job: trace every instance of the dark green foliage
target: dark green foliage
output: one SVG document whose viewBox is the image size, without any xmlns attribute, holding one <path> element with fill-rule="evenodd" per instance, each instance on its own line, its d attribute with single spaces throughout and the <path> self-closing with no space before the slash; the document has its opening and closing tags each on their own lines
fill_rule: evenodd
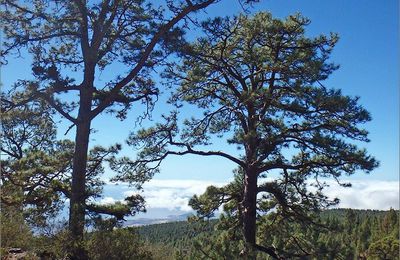
<svg viewBox="0 0 400 260">
<path fill-rule="evenodd" d="M 11 206 L 23 211 L 26 221 L 35 226 L 45 228 L 48 220 L 54 218 L 64 206 L 64 200 L 71 197 L 71 177 L 74 147 L 74 142 L 67 140 L 57 140 L 55 123 L 53 117 L 54 111 L 43 102 L 34 101 L 14 107 L 11 103 L 17 103 L 24 93 L 17 92 L 10 96 L 10 103 L 2 102 L 1 106 L 2 116 L 1 125 L 3 132 L 1 136 L 1 150 L 3 154 L 1 160 L 1 202 L 4 207 Z M 121 220 L 124 216 L 133 215 L 140 211 L 144 211 L 144 199 L 139 195 L 125 198 L 126 204 L 118 203 L 107 205 L 101 205 L 91 202 L 96 198 L 100 197 L 104 183 L 100 178 L 104 172 L 104 164 L 108 162 L 114 166 L 118 165 L 116 155 L 122 147 L 118 144 L 107 148 L 96 146 L 89 151 L 86 175 L 86 186 L 85 197 L 88 211 L 92 214 L 105 214 L 114 216 Z M 142 175 L 130 180 L 138 189 L 146 179 Z M 124 170 L 117 169 L 122 175 Z"/>
<path fill-rule="evenodd" d="M 363 218 L 353 211 L 346 211 L 342 219 L 330 216 L 321 219 L 320 211 L 338 203 L 337 198 L 331 201 L 322 193 L 327 184 L 321 178 L 334 178 L 343 187 L 351 184 L 340 183 L 339 178 L 360 171 L 371 172 L 379 163 L 357 144 L 369 141 L 368 132 L 360 126 L 371 120 L 369 113 L 358 102 L 358 98 L 344 95 L 340 90 L 326 88 L 321 84 L 339 67 L 328 60 L 338 39 L 337 35 L 309 37 L 304 33 L 309 20 L 299 15 L 293 15 L 284 20 L 274 19 L 270 13 L 262 12 L 251 17 L 243 15 L 232 18 L 218 18 L 201 23 L 206 36 L 191 44 L 186 44 L 183 37 L 185 25 L 182 20 L 189 14 L 205 8 L 217 0 L 167 1 L 166 10 L 156 8 L 142 0 L 110 1 L 23 1 L 7 0 L 2 2 L 3 34 L 1 57 L 25 50 L 32 56 L 32 80 L 17 80 L 9 97 L 2 96 L 2 112 L 5 116 L 2 152 L 6 154 L 1 163 L 1 201 L 9 207 L 1 214 L 27 214 L 35 225 L 47 226 L 46 220 L 54 216 L 61 208 L 63 199 L 70 199 L 69 231 L 41 237 L 38 241 L 48 241 L 53 255 L 59 258 L 69 255 L 74 259 L 106 259 L 151 258 L 131 229 L 113 229 L 117 220 L 144 210 L 144 199 L 138 195 L 126 198 L 124 203 L 109 205 L 94 204 L 92 199 L 100 196 L 103 183 L 100 178 L 106 161 L 117 174 L 112 181 L 126 181 L 138 188 L 156 172 L 161 161 L 169 155 L 195 154 L 205 156 L 219 156 L 237 164 L 238 171 L 233 182 L 221 188 L 209 187 L 203 195 L 193 197 L 190 203 L 200 218 L 209 218 L 223 205 L 224 212 L 213 232 L 198 234 L 187 231 L 188 239 L 196 237 L 197 242 L 173 242 L 173 246 L 180 247 L 175 258 L 234 259 L 240 257 L 251 258 L 308 259 L 374 257 L 393 258 L 398 241 L 398 214 L 392 210 L 382 218 L 367 216 Z M 204 113 L 198 118 L 189 118 L 179 125 L 177 111 L 164 118 L 168 121 L 130 136 L 129 143 L 135 146 L 145 144 L 136 163 L 127 158 L 115 158 L 122 146 L 89 147 L 92 119 L 108 112 L 123 120 L 134 103 L 139 101 L 144 104 L 144 117 L 148 116 L 159 92 L 152 79 L 155 65 L 162 64 L 166 57 L 178 49 L 181 61 L 169 66 L 165 72 L 166 78 L 177 85 L 170 100 L 178 109 L 184 104 L 197 106 Z M 56 111 L 76 128 L 76 142 L 56 140 L 52 114 Z M 230 151 L 204 150 L 214 137 L 222 138 L 242 151 L 238 154 Z M 100 221 L 93 232 L 85 234 L 86 215 L 98 219 L 100 213 L 116 217 L 108 222 Z M 128 67 L 126 74 L 118 72 L 104 82 L 98 82 L 98 72 L 108 69 L 112 65 Z M 19 217 L 11 224 L 31 238 Z M 279 175 L 272 181 L 265 178 L 272 173 Z M 18 236 L 10 233 L 10 240 L 16 240 Z M 128 239 L 132 246 L 123 246 Z M 176 237 L 183 232 L 176 229 Z M 314 189 L 308 189 L 310 182 Z"/>
<path fill-rule="evenodd" d="M 26 1 L 6 0 L 1 2 L 0 18 L 2 22 L 1 63 L 6 63 L 10 55 L 29 54 L 32 58 L 31 70 L 33 79 L 16 79 L 16 87 L 22 89 L 24 93 L 23 100 L 13 105 L 17 106 L 22 103 L 34 100 L 44 101 L 75 127 L 75 146 L 73 151 L 69 223 L 74 240 L 82 244 L 85 224 L 87 191 L 86 174 L 89 170 L 89 144 L 92 120 L 102 113 L 110 113 L 121 119 L 125 119 L 133 104 L 140 102 L 144 105 L 142 111 L 145 117 L 149 115 L 159 92 L 152 78 L 155 66 L 160 63 L 179 46 L 184 43 L 184 19 L 190 14 L 203 9 L 217 1 L 213 0 L 169 1 L 154 4 L 150 1 L 138 0 L 108 1 L 60 1 L 34 0 Z M 102 82 L 98 80 L 100 71 L 113 70 L 111 65 L 123 67 Z M 74 259 L 87 259 L 83 248 L 74 248 Z M 140 176 L 152 177 L 150 172 L 141 171 Z"/>
<path fill-rule="evenodd" d="M 263 245 L 257 244 L 258 225 L 262 223 L 262 216 L 268 213 L 276 214 L 279 221 L 293 222 L 301 226 L 315 223 L 318 212 L 338 203 L 338 199 L 330 200 L 324 193 L 324 189 L 328 184 L 321 178 L 332 178 L 345 188 L 351 184 L 339 182 L 342 175 L 351 175 L 358 171 L 369 172 L 378 166 L 378 162 L 363 149 L 357 146 L 360 142 L 368 142 L 368 132 L 361 126 L 371 120 L 370 114 L 358 102 L 358 97 L 345 96 L 341 90 L 328 88 L 322 84 L 338 67 L 329 58 L 338 39 L 336 34 L 307 37 L 305 30 L 310 21 L 298 14 L 290 16 L 283 20 L 273 18 L 270 13 L 261 12 L 251 16 L 242 15 L 231 18 L 217 18 L 202 23 L 205 36 L 181 50 L 182 62 L 168 68 L 164 74 L 172 84 L 174 91 L 170 100 L 178 110 L 165 118 L 165 122 L 131 135 L 129 143 L 136 146 L 140 144 L 144 147 L 136 164 L 137 169 L 149 168 L 154 170 L 166 156 L 192 154 L 203 156 L 217 156 L 235 163 L 238 167 L 235 181 L 223 188 L 209 187 L 204 195 L 192 198 L 191 204 L 201 217 L 210 217 L 217 208 L 224 205 L 227 219 L 225 229 L 241 229 L 244 243 L 242 255 L 246 255 L 249 250 L 258 249 L 278 259 L 280 254 L 285 258 L 309 254 L 302 252 L 294 253 L 293 249 L 281 244 L 283 248 L 277 248 L 271 239 Z M 195 105 L 203 114 L 179 122 L 179 108 L 185 105 Z M 218 147 L 210 147 L 215 137 L 222 138 L 229 144 L 237 147 L 240 152 Z M 278 175 L 273 181 L 267 179 L 271 174 Z"/>
<path fill-rule="evenodd" d="M 28 250 L 32 249 L 34 237 L 33 238 L 33 233 L 29 227 L 26 223 L 23 215 L 20 209 L 12 207 L 6 207 L 3 205 L 0 212 L 0 226 L 1 248 L 2 250 L 7 248 L 14 247 L 22 248 L 24 250 Z"/>
<path fill-rule="evenodd" d="M 340 208 L 336 209 L 331 209 L 324 211 L 321 212 L 321 218 L 325 220 L 333 218 L 337 219 L 342 222 L 346 219 L 350 222 L 350 220 L 354 220 L 363 221 L 367 218 L 369 219 L 374 218 L 380 218 L 384 217 L 387 213 L 387 211 L 375 210 L 371 210 L 369 209 L 365 210 L 349 209 Z"/>
<path fill-rule="evenodd" d="M 399 251 L 400 243 L 398 238 L 392 236 L 388 236 L 381 239 L 377 241 L 372 243 L 368 249 L 367 254 L 369 257 L 369 259 L 376 259 L 385 260 L 400 259 L 399 255 Z"/>
<path fill-rule="evenodd" d="M 152 259 L 152 254 L 146 250 L 143 242 L 139 240 L 137 233 L 135 228 L 115 228 L 114 223 L 106 222 L 98 223 L 95 231 L 87 234 L 86 243 L 86 249 L 87 249 L 89 258 L 95 260 L 121 260 L 140 259 L 147 260 Z"/>
<path fill-rule="evenodd" d="M 1 219 L 1 247 L 2 257 L 7 252 L 8 248 L 13 248 L 17 247 L 33 256 L 32 260 L 45 256 L 50 258 L 39 258 L 42 259 L 70 259 L 70 248 L 72 245 L 71 235 L 67 228 L 66 224 L 48 225 L 48 232 L 34 235 L 30 228 L 25 224 L 23 216 L 18 211 L 2 210 L 0 215 Z M 136 228 L 118 228 L 117 219 L 112 219 L 102 220 L 101 218 L 97 218 L 94 225 L 94 229 L 90 232 L 85 233 L 84 241 L 83 245 L 88 253 L 89 259 L 98 260 L 108 260 L 153 259 L 152 254 L 146 243 L 139 239 Z"/>
<path fill-rule="evenodd" d="M 322 211 L 319 218 L 323 226 L 307 225 L 285 221 L 281 221 L 273 229 L 269 228 L 270 222 L 275 216 L 265 216 L 258 233 L 259 244 L 273 244 L 277 247 L 284 249 L 284 253 L 291 254 L 285 259 L 313 259 L 317 260 L 324 259 L 399 259 L 399 211 L 392 210 L 387 211 L 340 209 Z M 185 222 L 168 223 L 139 227 L 138 232 L 142 239 L 150 243 L 149 249 L 153 244 L 156 248 L 162 245 L 170 248 L 170 254 L 176 249 L 176 254 L 166 259 L 243 259 L 239 257 L 241 241 L 240 234 L 226 229 L 227 216 L 221 216 L 220 220 L 211 220 L 209 224 L 210 230 L 199 231 L 193 237 L 193 223 Z M 309 255 L 296 257 L 295 254 L 299 254 L 299 245 Z M 273 259 L 262 253 L 257 253 L 257 259 Z M 268 230 L 267 234 L 262 232 Z"/>
<path fill-rule="evenodd" d="M 55 123 L 52 118 L 53 111 L 42 102 L 31 102 L 15 108 L 10 107 L 9 103 L 2 101 L 1 106 L 2 117 L 1 126 L 3 131 L 1 137 L 1 150 L 2 154 L 1 161 L 1 202 L 3 206 L 12 206 L 24 211 L 27 220 L 37 226 L 45 226 L 47 219 L 54 217 L 63 206 L 63 192 L 69 185 L 70 178 L 68 174 L 71 166 L 73 143 L 67 140 L 60 141 L 56 140 L 56 130 Z M 18 93 L 9 99 L 16 103 L 22 93 Z M 91 183 L 95 185 L 95 178 Z"/>
<path fill-rule="evenodd" d="M 214 227 L 217 221 L 218 220 L 210 220 L 212 221 L 196 222 L 176 222 L 144 226 L 138 227 L 138 234 L 146 241 L 153 244 L 163 244 L 173 248 L 178 248 L 182 250 L 192 250 L 194 240 L 199 236 L 207 236 L 211 235 L 214 231 Z"/>
<path fill-rule="evenodd" d="M 222 215 L 219 220 L 215 220 L 196 222 L 177 222 L 144 226 L 136 228 L 119 228 L 116 220 L 105 220 L 97 219 L 93 231 L 85 235 L 85 246 L 92 259 L 153 259 L 157 260 L 174 259 L 242 259 L 238 256 L 241 244 L 240 232 L 233 232 L 225 229 L 228 218 Z M 398 254 L 399 244 L 399 211 L 392 210 L 386 211 L 338 209 L 322 211 L 320 218 L 326 227 L 318 227 L 287 222 L 280 222 L 279 226 L 265 234 L 259 231 L 258 236 L 260 244 L 267 243 L 271 240 L 275 245 L 280 245 L 286 252 L 297 251 L 298 246 L 294 243 L 300 243 L 303 249 L 308 251 L 310 255 L 303 259 L 387 259 L 393 260 L 400 259 Z M 53 228 L 53 232 L 46 235 L 34 236 L 28 226 L 24 224 L 22 215 L 14 211 L 2 209 L 1 220 L 2 248 L 3 252 L 9 247 L 19 247 L 37 255 L 44 254 L 51 255 L 58 259 L 65 257 L 68 253 L 68 246 L 70 237 L 64 226 Z M 257 253 L 257 259 L 272 259 L 262 253 Z M 264 226 L 270 224 L 266 216 L 260 230 L 266 230 Z M 288 259 L 301 259 L 293 256 Z"/>
<path fill-rule="evenodd" d="M 230 216 L 236 216 L 241 215 L 236 211 L 240 210 L 240 204 L 242 200 L 243 196 L 243 175 L 237 172 L 235 175 L 234 181 L 225 186 L 219 188 L 214 186 L 209 186 L 203 194 L 199 196 L 195 195 L 190 199 L 189 204 L 197 213 L 201 218 L 210 218 L 214 216 L 214 212 L 218 210 L 222 204 L 225 212 Z"/>
</svg>

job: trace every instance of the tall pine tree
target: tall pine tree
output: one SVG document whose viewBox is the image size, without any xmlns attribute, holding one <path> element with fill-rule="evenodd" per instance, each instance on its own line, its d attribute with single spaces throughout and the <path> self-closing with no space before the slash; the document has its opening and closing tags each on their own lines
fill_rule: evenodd
<svg viewBox="0 0 400 260">
<path fill-rule="evenodd" d="M 169 155 L 195 154 L 202 156 L 217 156 L 229 160 L 238 166 L 241 180 L 239 192 L 232 194 L 230 189 L 208 189 L 204 198 L 193 198 L 192 203 L 201 215 L 207 216 L 221 205 L 233 201 L 240 201 L 235 213 L 242 229 L 245 246 L 242 254 L 250 256 L 253 249 L 261 250 L 275 258 L 279 258 L 280 250 L 272 245 L 262 246 L 257 241 L 257 219 L 265 213 L 274 212 L 282 218 L 312 222 L 308 212 L 317 212 L 322 208 L 335 204 L 337 200 L 331 201 L 322 193 L 326 184 L 322 178 L 332 178 L 344 186 L 349 185 L 338 181 L 341 175 L 352 175 L 358 170 L 369 172 L 379 164 L 363 149 L 358 148 L 354 141 L 368 142 L 367 131 L 359 127 L 371 119 L 370 115 L 358 102 L 358 97 L 344 96 L 340 90 L 326 88 L 322 83 L 339 67 L 329 61 L 330 55 L 338 39 L 337 35 L 310 37 L 306 36 L 305 27 L 311 22 L 300 15 L 292 15 L 284 20 L 274 19 L 270 13 L 261 12 L 252 17 L 243 15 L 232 18 L 217 18 L 202 24 L 206 35 L 181 51 L 183 62 L 171 67 L 164 75 L 178 87 L 170 100 L 179 107 L 185 104 L 197 106 L 204 116 L 189 118 L 180 126 L 177 113 L 165 117 L 167 121 L 131 136 L 130 141 L 133 145 L 143 141 L 144 147 L 136 166 L 141 167 L 145 164 L 155 167 Z M 212 136 L 220 137 L 239 149 L 239 153 L 219 148 L 207 150 L 212 141 Z M 279 173 L 279 177 L 272 181 L 263 180 L 271 173 Z M 315 189 L 310 191 L 307 185 L 311 182 Z"/>
<path fill-rule="evenodd" d="M 35 79 L 19 81 L 19 85 L 26 90 L 26 100 L 43 99 L 76 128 L 75 145 L 73 154 L 72 177 L 69 223 L 70 230 L 77 245 L 72 252 L 74 259 L 86 259 L 82 243 L 85 221 L 86 200 L 85 190 L 88 162 L 90 129 L 93 119 L 105 112 L 116 113 L 118 117 L 125 118 L 127 112 L 136 102 L 144 102 L 150 109 L 158 93 L 150 74 L 156 64 L 162 61 L 182 40 L 182 27 L 188 15 L 204 8 L 218 0 L 195 0 L 175 1 L 167 0 L 159 6 L 151 5 L 151 1 L 139 0 L 116 0 L 88 1 L 84 0 L 62 1 L 32 0 L 28 1 L 6 0 L 2 2 L 1 16 L 3 33 L 1 57 L 25 50 L 33 56 L 32 70 Z M 116 72 L 109 82 L 102 83 L 96 82 L 99 71 L 104 71 L 117 64 L 128 70 L 127 74 Z"/>
</svg>

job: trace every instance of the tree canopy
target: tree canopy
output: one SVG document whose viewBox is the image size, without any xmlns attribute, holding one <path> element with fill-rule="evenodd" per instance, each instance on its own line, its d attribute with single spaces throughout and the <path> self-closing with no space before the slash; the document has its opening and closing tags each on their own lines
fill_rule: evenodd
<svg viewBox="0 0 400 260">
<path fill-rule="evenodd" d="M 230 248 L 227 242 L 231 239 L 240 246 L 230 251 L 229 257 L 255 258 L 260 251 L 275 259 L 283 259 L 316 255 L 306 238 L 290 234 L 301 228 L 315 227 L 309 234 L 327 228 L 317 217 L 320 211 L 339 202 L 336 198 L 328 198 L 324 193 L 327 177 L 346 187 L 352 184 L 341 182 L 341 177 L 351 175 L 359 171 L 369 172 L 379 165 L 378 161 L 360 146 L 369 140 L 367 131 L 361 126 L 371 120 L 369 112 L 359 104 L 359 98 L 345 95 L 340 89 L 327 88 L 324 81 L 339 67 L 329 59 L 338 39 L 337 34 L 310 36 L 305 31 L 310 21 L 299 14 L 276 20 L 269 12 L 223 18 L 219 17 L 201 22 L 190 15 L 204 9 L 219 0 L 167 0 L 163 2 L 141 0 L 89 1 L 6 0 L 1 3 L 2 37 L 1 61 L 4 65 L 11 56 L 30 55 L 32 79 L 18 79 L 7 94 L 1 95 L 2 134 L 1 188 L 1 203 L 10 206 L 9 215 L 14 214 L 14 207 L 29 214 L 35 224 L 44 223 L 61 209 L 64 200 L 69 199 L 69 237 L 71 241 L 69 254 L 72 259 L 87 259 L 84 233 L 87 216 L 112 215 L 118 220 L 144 210 L 144 199 L 139 195 L 127 197 L 123 202 L 103 206 L 93 201 L 101 195 L 104 182 L 100 179 L 107 165 L 115 174 L 111 182 L 126 182 L 138 189 L 158 171 L 161 162 L 170 155 L 217 156 L 236 164 L 235 179 L 224 187 L 209 187 L 204 194 L 192 198 L 189 203 L 197 212 L 199 218 L 210 218 L 222 206 L 224 211 L 220 223 L 222 241 L 221 248 Z M 122 145 L 116 144 L 107 148 L 90 144 L 93 120 L 102 114 L 110 114 L 122 120 L 126 119 L 129 111 L 136 111 L 140 120 L 149 116 L 160 93 L 153 76 L 161 70 L 173 93 L 168 101 L 177 108 L 153 127 L 132 133 L 128 141 L 129 145 L 142 148 L 135 161 L 127 157 L 117 158 Z M 389 235 L 368 247 L 371 255 L 387 250 L 390 256 L 398 242 Z M 58 140 L 56 133 L 56 114 L 70 124 L 67 132 L 75 127 L 75 140 Z M 185 40 L 185 33 L 192 25 L 201 27 L 204 34 L 191 44 Z M 181 121 L 182 106 L 196 107 L 202 113 Z M 397 215 L 389 214 L 382 223 L 382 229 L 393 227 Z M 216 138 L 224 139 L 228 145 L 219 148 L 212 145 Z M 98 79 L 103 71 L 111 72 L 104 82 Z M 257 0 L 239 1 L 250 5 Z M 133 237 L 131 233 L 121 232 L 122 236 Z M 366 245 L 360 244 L 360 250 L 366 250 Z M 120 248 L 118 240 L 112 247 Z M 121 254 L 126 256 L 134 247 Z M 351 211 L 347 219 L 354 218 Z M 326 250 L 330 255 L 337 252 Z M 103 240 L 101 231 L 98 238 Z"/>
<path fill-rule="evenodd" d="M 177 87 L 170 101 L 179 107 L 185 103 L 196 106 L 203 111 L 203 116 L 190 118 L 179 124 L 177 112 L 165 117 L 166 121 L 151 128 L 142 130 L 130 137 L 130 142 L 134 145 L 143 141 L 144 147 L 136 166 L 149 165 L 150 169 L 156 166 L 169 155 L 196 154 L 206 156 L 219 156 L 234 162 L 239 168 L 239 188 L 234 195 L 229 193 L 230 188 L 219 190 L 207 189 L 205 202 L 196 197 L 192 202 L 199 209 L 199 213 L 207 216 L 221 205 L 233 200 L 240 202 L 236 207 L 238 221 L 243 231 L 243 238 L 247 245 L 243 253 L 250 247 L 262 250 L 278 259 L 279 249 L 259 245 L 256 240 L 257 221 L 264 213 L 277 212 L 284 218 L 307 220 L 310 210 L 316 212 L 322 208 L 335 204 L 338 200 L 330 201 L 323 193 L 323 188 L 327 185 L 322 178 L 332 178 L 345 187 L 350 184 L 341 183 L 339 177 L 343 175 L 352 175 L 358 170 L 368 172 L 377 167 L 378 162 L 363 149 L 358 147 L 357 143 L 368 142 L 367 131 L 359 126 L 371 120 L 370 114 L 358 103 L 358 97 L 344 96 L 340 90 L 327 88 L 322 83 L 339 67 L 328 60 L 338 39 L 337 35 L 309 37 L 305 34 L 305 28 L 310 21 L 298 14 L 290 16 L 284 20 L 274 19 L 270 13 L 262 12 L 251 17 L 243 15 L 232 18 L 216 18 L 202 24 L 206 36 L 199 39 L 193 44 L 185 46 L 180 53 L 183 61 L 165 72 L 165 76 Z M 221 137 L 241 151 L 237 153 L 230 150 L 206 150 L 212 141 L 211 136 Z M 279 177 L 272 181 L 264 180 L 271 173 L 279 173 Z M 308 188 L 314 186 L 314 191 Z"/>
<path fill-rule="evenodd" d="M 182 44 L 184 28 L 189 14 L 201 10 L 218 0 L 206 0 L 166 1 L 157 5 L 145 0 L 101 1 L 84 1 L 80 0 L 68 1 L 27 1 L 7 0 L 2 2 L 1 20 L 3 34 L 1 55 L 3 64 L 7 62 L 7 56 L 29 52 L 33 60 L 31 68 L 34 80 L 20 80 L 15 84 L 25 91 L 17 105 L 33 100 L 43 100 L 76 128 L 72 165 L 71 191 L 69 225 L 76 245 L 72 253 L 76 259 L 86 259 L 85 253 L 79 241 L 83 241 L 86 205 L 86 173 L 88 165 L 89 147 L 89 139 L 92 120 L 102 113 L 109 112 L 124 120 L 128 110 L 137 102 L 146 104 L 145 115 L 149 113 L 159 92 L 150 76 L 156 65 L 161 63 L 166 56 Z M 117 72 L 106 82 L 101 83 L 97 81 L 99 72 L 111 68 L 117 64 L 127 69 L 126 73 Z M 250 3 L 256 1 L 244 1 Z"/>
<path fill-rule="evenodd" d="M 21 106 L 10 108 L 11 103 L 3 103 L 1 108 L 2 116 L 1 126 L 3 131 L 1 138 L 2 143 L 1 150 L 4 155 L 1 160 L 1 190 L 1 201 L 3 208 L 10 207 L 22 208 L 30 223 L 36 226 L 46 226 L 48 218 L 54 218 L 64 206 L 65 200 L 71 198 L 71 177 L 74 143 L 68 140 L 57 140 L 55 123 L 52 118 L 54 111 L 42 101 L 32 101 Z M 104 173 L 104 163 L 117 160 L 116 155 L 120 149 L 120 144 L 108 148 L 97 146 L 90 150 L 86 175 L 86 206 L 89 214 L 104 214 L 111 215 L 120 220 L 127 216 L 132 215 L 144 210 L 144 202 L 142 197 L 138 195 L 126 198 L 126 204 L 100 205 L 94 201 L 100 196 L 105 183 L 101 179 Z M 132 183 L 138 188 L 148 179 L 142 178 L 131 179 Z"/>
</svg>

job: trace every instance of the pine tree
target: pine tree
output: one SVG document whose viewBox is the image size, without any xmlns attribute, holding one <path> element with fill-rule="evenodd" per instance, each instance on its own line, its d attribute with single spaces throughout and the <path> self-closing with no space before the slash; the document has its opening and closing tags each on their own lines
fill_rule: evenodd
<svg viewBox="0 0 400 260">
<path fill-rule="evenodd" d="M 232 18 L 217 18 L 202 24 L 206 35 L 182 50 L 183 62 L 166 71 L 166 75 L 170 81 L 179 86 L 170 100 L 179 107 L 185 104 L 196 105 L 203 113 L 202 117 L 188 119 L 180 126 L 177 113 L 165 117 L 165 122 L 131 136 L 130 142 L 134 145 L 141 141 L 146 147 L 140 155 L 137 166 L 161 161 L 169 155 L 195 154 L 202 156 L 217 156 L 234 162 L 242 173 L 241 191 L 235 196 L 211 187 L 206 193 L 209 201 L 204 203 L 204 207 L 198 207 L 200 215 L 208 215 L 220 205 L 239 200 L 240 204 L 237 208 L 245 243 L 243 255 L 255 249 L 263 251 L 275 258 L 279 258 L 279 250 L 273 244 L 262 246 L 257 241 L 257 220 L 260 212 L 276 212 L 280 218 L 312 223 L 311 214 L 322 208 L 336 204 L 338 200 L 330 201 L 322 192 L 326 184 L 319 179 L 325 177 L 337 180 L 343 174 L 351 175 L 358 170 L 369 172 L 379 164 L 365 150 L 357 147 L 351 140 L 368 142 L 367 133 L 360 125 L 371 120 L 370 115 L 358 102 L 358 98 L 346 96 L 339 90 L 326 88 L 321 84 L 339 67 L 329 61 L 330 55 L 338 39 L 337 35 L 310 37 L 305 36 L 305 28 L 310 21 L 300 15 L 293 15 L 284 20 L 274 19 L 271 14 L 263 12 L 251 17 L 243 15 Z M 242 153 L 236 153 L 219 149 L 211 150 L 204 148 L 211 144 L 212 136 L 224 138 L 228 143 L 237 147 Z M 272 172 L 281 173 L 275 181 L 262 180 Z M 307 189 L 307 182 L 310 178 L 317 189 L 313 192 Z"/>
<path fill-rule="evenodd" d="M 76 128 L 73 155 L 69 223 L 69 227 L 77 246 L 73 251 L 74 259 L 86 259 L 82 245 L 85 222 L 86 202 L 85 188 L 87 183 L 86 174 L 88 163 L 90 132 L 93 119 L 106 112 L 114 114 L 121 119 L 125 118 L 128 110 L 137 102 L 142 102 L 147 106 L 146 115 L 152 107 L 159 92 L 154 83 L 150 74 L 154 68 L 158 64 L 182 42 L 184 19 L 190 14 L 207 7 L 217 0 L 207 0 L 165 1 L 164 10 L 144 0 L 102 1 L 85 1 L 81 0 L 67 1 L 52 1 L 42 0 L 28 1 L 2 0 L 1 18 L 3 31 L 1 57 L 17 54 L 23 49 L 32 55 L 33 62 L 31 68 L 35 80 L 19 80 L 17 85 L 26 90 L 26 97 L 17 104 L 34 99 L 44 100 Z M 111 65 L 121 65 L 129 71 L 124 75 L 118 72 L 107 82 L 103 84 L 96 81 L 99 71 L 109 70 Z M 141 175 L 150 174 L 142 171 Z"/>
<path fill-rule="evenodd" d="M 1 139 L 2 143 L 1 150 L 3 154 L 1 161 L 1 187 L 2 191 L 0 197 L 3 207 L 9 206 L 15 208 L 26 216 L 27 222 L 36 227 L 46 228 L 48 224 L 47 220 L 54 218 L 65 205 L 64 201 L 71 198 L 71 177 L 74 143 L 69 140 L 57 140 L 55 123 L 53 118 L 54 112 L 45 102 L 33 101 L 16 107 L 9 103 L 1 103 L 2 118 L 1 125 L 3 132 Z M 113 216 L 120 220 L 124 217 L 144 210 L 144 199 L 139 195 L 127 197 L 124 204 L 119 202 L 107 205 L 95 204 L 94 199 L 100 197 L 104 183 L 101 179 L 104 169 L 104 163 L 117 161 L 116 155 L 120 149 L 119 144 L 108 148 L 97 146 L 89 151 L 88 164 L 86 175 L 87 180 L 85 190 L 85 206 L 90 214 L 104 214 Z M 143 181 L 137 178 L 136 186 L 140 186 Z"/>
</svg>

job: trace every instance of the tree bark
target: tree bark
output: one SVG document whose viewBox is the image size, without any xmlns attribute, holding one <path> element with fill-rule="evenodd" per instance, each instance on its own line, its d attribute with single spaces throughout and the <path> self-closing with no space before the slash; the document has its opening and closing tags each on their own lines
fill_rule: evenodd
<svg viewBox="0 0 400 260">
<path fill-rule="evenodd" d="M 250 169 L 245 170 L 244 183 L 244 194 L 242 203 L 243 209 L 243 234 L 246 245 L 246 250 L 252 251 L 256 244 L 256 207 L 257 185 L 257 176 L 256 172 Z"/>
<path fill-rule="evenodd" d="M 87 259 L 85 248 L 84 250 L 83 240 L 85 221 L 85 216 L 86 194 L 85 189 L 86 185 L 86 170 L 87 164 L 90 129 L 91 121 L 89 117 L 92 99 L 91 98 L 92 92 L 88 89 L 83 89 L 81 92 L 80 107 L 78 117 L 78 122 L 76 126 L 75 150 L 74 152 L 71 191 L 69 221 L 69 228 L 71 233 L 73 244 L 71 249 L 72 259 L 80 260 Z"/>
</svg>

